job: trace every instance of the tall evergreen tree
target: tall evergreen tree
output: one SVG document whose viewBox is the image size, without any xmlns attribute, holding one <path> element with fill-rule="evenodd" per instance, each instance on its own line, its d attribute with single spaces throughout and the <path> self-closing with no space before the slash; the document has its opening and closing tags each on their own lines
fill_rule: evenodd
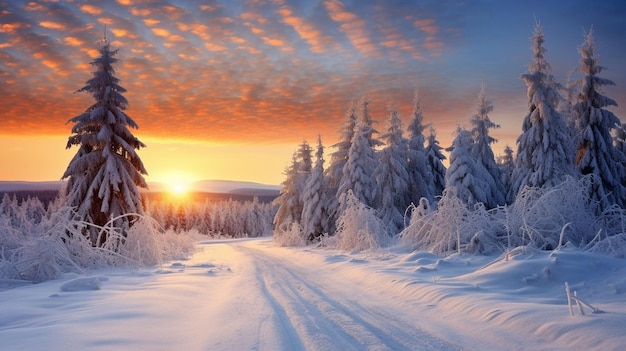
<svg viewBox="0 0 626 351">
<path fill-rule="evenodd" d="M 312 149 L 306 141 L 303 141 L 292 157 L 292 162 L 289 168 L 285 172 L 286 177 L 281 189 L 279 197 L 276 198 L 273 203 L 279 207 L 274 218 L 274 224 L 276 229 L 280 231 L 285 231 L 289 230 L 292 224 L 296 223 L 302 226 L 302 217 L 304 206 L 304 197 L 305 187 L 312 171 Z"/>
<path fill-rule="evenodd" d="M 420 198 L 426 198 L 430 203 L 434 203 L 434 182 L 431 168 L 428 163 L 428 159 L 425 144 L 424 130 L 426 127 L 423 123 L 423 115 L 421 109 L 421 101 L 418 93 L 416 90 L 413 103 L 414 108 L 411 120 L 407 128 L 408 136 L 408 150 L 409 190 L 410 201 L 418 205 Z"/>
<path fill-rule="evenodd" d="M 469 206 L 479 203 L 488 204 L 490 200 L 490 196 L 489 174 L 480 161 L 476 159 L 472 152 L 472 150 L 475 145 L 470 131 L 463 129 L 459 127 L 455 138 L 451 147 L 445 150 L 450 151 L 450 165 L 446 172 L 445 179 L 446 189 L 452 189 L 454 193 L 461 201 Z"/>
<path fill-rule="evenodd" d="M 572 139 L 577 138 L 580 132 L 578 121 L 578 119 L 574 110 L 574 104 L 576 103 L 577 93 L 576 89 L 579 83 L 571 79 L 571 73 L 569 73 L 567 79 L 564 89 L 565 96 L 560 102 L 558 106 L 558 110 L 561 114 L 563 118 L 568 129 L 570 135 Z"/>
<path fill-rule="evenodd" d="M 376 154 L 370 143 L 370 137 L 372 133 L 370 126 L 366 123 L 362 121 L 357 123 L 354 136 L 352 140 L 347 162 L 343 170 L 343 174 L 337 195 L 339 202 L 339 217 L 347 204 L 347 197 L 348 191 L 351 190 L 354 197 L 367 206 L 375 209 L 377 205 L 376 196 L 376 182 L 374 172 L 376 168 L 377 164 Z"/>
<path fill-rule="evenodd" d="M 78 92 L 91 93 L 95 101 L 85 112 L 69 120 L 73 124 L 72 134 L 68 139 L 67 148 L 77 145 L 79 149 L 69 164 L 62 178 L 68 180 L 66 191 L 67 204 L 75 209 L 77 219 L 102 226 L 115 217 L 113 225 L 123 229 L 129 227 L 135 220 L 131 217 L 118 217 L 125 214 L 143 214 L 141 197 L 138 187 L 148 188 L 143 176 L 148 174 L 135 150 L 146 146 L 130 132 L 129 128 L 139 127 L 125 112 L 129 104 L 122 94 L 126 92 L 115 75 L 114 65 L 118 60 L 114 57 L 119 51 L 111 49 L 109 41 L 105 37 L 98 57 L 90 64 L 96 68 L 92 76 Z M 84 228 L 93 245 L 100 246 L 106 241 L 106 237 L 98 237 L 98 228 Z"/>
<path fill-rule="evenodd" d="M 385 141 L 386 147 L 380 152 L 378 165 L 375 171 L 377 184 L 378 196 L 380 203 L 379 215 L 384 224 L 388 226 L 390 233 L 394 234 L 398 233 L 403 229 L 404 217 L 404 212 L 410 203 L 409 192 L 409 176 L 407 158 L 407 141 L 403 136 L 402 123 L 397 110 L 394 106 L 390 106 L 390 114 L 388 132 L 381 138 Z"/>
<path fill-rule="evenodd" d="M 514 202 L 514 199 L 510 199 L 508 196 L 511 185 L 511 179 L 515 164 L 515 160 L 513 155 L 514 151 L 507 145 L 504 150 L 504 155 L 499 157 L 498 161 L 498 165 L 500 168 L 502 182 L 504 186 L 505 190 L 506 202 L 510 204 L 510 203 Z"/>
<path fill-rule="evenodd" d="M 471 153 L 475 158 L 486 170 L 489 176 L 485 180 L 489 188 L 485 190 L 487 197 L 484 204 L 488 209 L 496 207 L 505 203 L 505 192 L 504 185 L 501 178 L 500 168 L 497 166 L 493 152 L 490 145 L 498 141 L 489 135 L 489 129 L 499 128 L 500 126 L 492 122 L 487 114 L 493 111 L 493 105 L 486 98 L 485 84 L 484 83 L 479 94 L 479 102 L 476 113 L 471 120 L 473 128 L 471 132 L 474 142 L 472 145 Z"/>
<path fill-rule="evenodd" d="M 445 185 L 445 181 L 446 169 L 443 162 L 446 158 L 441 150 L 443 149 L 439 144 L 439 142 L 436 138 L 435 128 L 431 127 L 429 137 L 428 135 L 426 150 L 428 166 L 429 166 L 433 179 L 433 195 L 435 198 L 442 195 Z"/>
<path fill-rule="evenodd" d="M 321 136 L 318 136 L 318 143 L 316 153 L 316 160 L 310 176 L 306 184 L 303 195 L 304 206 L 302 216 L 302 224 L 303 232 L 309 242 L 318 239 L 322 235 L 328 232 L 328 205 L 326 183 L 326 179 L 324 176 L 324 148 L 321 140 Z"/>
<path fill-rule="evenodd" d="M 343 171 L 344 167 L 347 162 L 352 140 L 354 136 L 355 128 L 358 119 L 356 111 L 356 106 L 353 102 L 345 115 L 345 122 L 339 132 L 340 136 L 340 141 L 330 147 L 333 147 L 336 151 L 332 153 L 328 168 L 324 171 L 327 179 L 327 190 L 329 225 L 329 233 L 335 233 L 335 224 L 338 217 L 339 205 L 337 196 L 340 182 L 343 175 Z"/>
<path fill-rule="evenodd" d="M 520 76 L 527 84 L 527 94 L 529 101 L 529 112 L 523 122 L 523 131 L 517 140 L 518 148 L 516 160 L 516 166 L 512 176 L 511 199 L 525 186 L 538 187 L 551 187 L 561 182 L 568 176 L 573 175 L 573 157 L 572 144 L 565 123 L 556 108 L 559 102 L 560 97 L 557 91 L 558 85 L 550 73 L 550 66 L 545 58 L 544 35 L 541 26 L 537 24 L 532 38 L 533 46 L 533 61 L 529 66 L 529 73 Z"/>
<path fill-rule="evenodd" d="M 374 124 L 377 123 L 371 116 L 369 109 L 369 100 L 367 96 L 362 98 L 361 103 L 361 111 L 360 120 L 367 125 L 366 132 L 364 136 L 366 138 L 369 145 L 374 151 L 376 147 L 382 146 L 383 142 L 376 138 L 376 136 L 379 132 L 374 128 Z"/>
<path fill-rule="evenodd" d="M 574 106 L 580 128 L 580 134 L 576 156 L 576 167 L 583 175 L 592 174 L 596 177 L 590 188 L 592 199 L 598 201 L 600 206 L 600 211 L 615 203 L 623 207 L 626 193 L 621 181 L 624 173 L 623 154 L 613 146 L 613 138 L 610 131 L 621 127 L 620 120 L 611 112 L 604 108 L 610 106 L 617 106 L 616 101 L 601 94 L 600 90 L 602 86 L 615 84 L 610 80 L 597 76 L 606 68 L 599 65 L 599 59 L 595 52 L 595 46 L 592 30 L 585 37 L 585 42 L 577 48 L 581 55 L 580 70 L 584 75 L 581 81 L 581 91 L 578 97 L 578 101 Z"/>
</svg>

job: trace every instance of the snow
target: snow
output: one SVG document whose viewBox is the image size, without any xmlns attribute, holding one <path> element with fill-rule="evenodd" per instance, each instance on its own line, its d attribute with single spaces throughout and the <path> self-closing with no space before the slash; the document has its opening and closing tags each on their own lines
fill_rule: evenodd
<svg viewBox="0 0 626 351">
<path fill-rule="evenodd" d="M 90 271 L 85 275 L 66 274 L 60 279 L 33 284 L 4 280 L 0 282 L 0 338 L 3 347 L 14 350 L 33 349 L 60 350 L 350 350 L 573 350 L 620 350 L 626 343 L 623 327 L 626 323 L 626 261 L 565 247 L 555 251 L 542 251 L 518 248 L 500 256 L 454 255 L 443 258 L 427 252 L 409 252 L 398 247 L 357 252 L 312 247 L 296 248 L 279 247 L 269 238 L 198 242 L 195 254 L 189 258 L 142 268 L 112 268 Z M 565 288 L 566 281 L 579 298 L 601 311 L 597 314 L 585 306 L 583 316 L 575 305 L 570 317 Z"/>
</svg>

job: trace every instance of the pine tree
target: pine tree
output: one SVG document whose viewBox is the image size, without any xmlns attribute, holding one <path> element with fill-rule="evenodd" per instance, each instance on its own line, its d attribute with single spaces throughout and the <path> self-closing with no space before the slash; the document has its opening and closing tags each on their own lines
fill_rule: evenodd
<svg viewBox="0 0 626 351">
<path fill-rule="evenodd" d="M 370 143 L 370 137 L 372 133 L 370 126 L 365 122 L 362 121 L 357 123 L 354 136 L 352 140 L 347 162 L 344 168 L 342 177 L 337 194 L 337 198 L 339 202 L 339 217 L 345 208 L 348 191 L 351 190 L 354 196 L 365 205 L 372 208 L 376 208 L 376 182 L 374 174 L 377 164 L 376 154 Z"/>
<path fill-rule="evenodd" d="M 517 140 L 518 148 L 515 169 L 513 173 L 510 198 L 514 198 L 525 186 L 536 187 L 552 187 L 560 183 L 568 176 L 573 176 L 573 154 L 571 141 L 565 123 L 556 108 L 560 100 L 560 96 L 556 90 L 559 86 L 549 72 L 550 66 L 545 58 L 544 35 L 541 26 L 537 24 L 532 38 L 533 44 L 533 61 L 528 68 L 530 72 L 521 76 L 528 86 L 527 93 L 529 101 L 529 112 L 523 122 L 523 131 Z"/>
<path fill-rule="evenodd" d="M 426 198 L 430 203 L 434 203 L 434 182 L 431 168 L 428 163 L 427 152 L 425 146 L 425 139 L 423 132 L 426 127 L 423 123 L 423 115 L 421 111 L 421 104 L 419 95 L 416 91 L 414 98 L 414 106 L 412 118 L 407 128 L 409 136 L 408 141 L 408 150 L 409 190 L 410 201 L 415 204 L 418 204 L 421 198 Z"/>
<path fill-rule="evenodd" d="M 312 149 L 306 141 L 303 141 L 293 156 L 291 165 L 285 172 L 286 177 L 281 189 L 279 197 L 274 200 L 274 204 L 279 207 L 274 219 L 275 228 L 280 231 L 285 231 L 290 229 L 292 224 L 302 225 L 302 216 L 304 205 L 304 193 L 306 184 L 311 174 L 312 168 Z"/>
<path fill-rule="evenodd" d="M 119 83 L 119 79 L 115 77 L 114 64 L 118 61 L 115 57 L 119 50 L 111 50 L 109 41 L 105 38 L 98 57 L 90 64 L 96 68 L 93 76 L 79 92 L 91 93 L 96 102 L 83 113 L 69 120 L 73 124 L 72 134 L 68 139 L 67 148 L 77 145 L 79 150 L 70 162 L 62 178 L 67 180 L 67 205 L 75 208 L 76 219 L 102 226 L 115 217 L 113 225 L 118 228 L 126 229 L 134 223 L 132 217 L 118 217 L 125 214 L 144 214 L 138 187 L 148 188 L 143 176 L 148 173 L 135 150 L 146 146 L 132 135 L 128 128 L 138 128 L 137 124 L 124 112 L 129 104 L 123 95 L 126 91 Z M 103 244 L 106 238 L 98 238 L 98 229 L 91 227 L 86 229 L 93 245 L 98 246 Z"/>
<path fill-rule="evenodd" d="M 476 159 L 472 152 L 475 145 L 470 131 L 465 130 L 459 127 L 455 138 L 451 147 L 446 149 L 450 154 L 450 165 L 446 172 L 445 179 L 445 186 L 446 190 L 453 189 L 453 193 L 464 203 L 471 207 L 475 204 L 480 203 L 487 205 L 490 200 L 490 187 L 488 180 L 490 176 L 488 172 L 484 167 L 481 162 Z"/>
<path fill-rule="evenodd" d="M 473 128 L 471 132 L 474 142 L 470 151 L 477 161 L 480 162 L 487 172 L 488 176 L 485 180 L 489 189 L 485 189 L 487 197 L 484 204 L 488 209 L 494 208 L 505 203 L 505 192 L 504 185 L 501 178 L 500 168 L 497 166 L 493 152 L 490 145 L 498 141 L 489 135 L 489 129 L 499 128 L 500 126 L 492 122 L 487 114 L 493 111 L 493 105 L 486 98 L 486 91 L 484 83 L 479 94 L 479 103 L 476 113 L 471 120 Z"/>
<path fill-rule="evenodd" d="M 580 132 L 578 121 L 576 114 L 573 107 L 576 102 L 577 93 L 576 89 L 579 83 L 571 79 L 571 72 L 567 78 L 566 84 L 564 88 L 565 96 L 560 102 L 558 106 L 558 110 L 561 114 L 563 118 L 568 129 L 569 134 L 572 139 L 577 138 Z"/>
<path fill-rule="evenodd" d="M 374 127 L 374 124 L 377 123 L 371 116 L 369 109 L 369 100 L 367 96 L 366 96 L 361 99 L 361 111 L 360 120 L 368 127 L 364 136 L 367 140 L 367 142 L 371 149 L 375 150 L 378 147 L 383 145 L 383 142 L 376 138 L 375 135 L 379 133 Z"/>
<path fill-rule="evenodd" d="M 439 144 L 439 142 L 436 138 L 436 134 L 435 130 L 432 126 L 428 137 L 426 150 L 428 166 L 433 177 L 433 196 L 436 198 L 442 195 L 445 185 L 445 181 L 446 169 L 443 162 L 446 158 L 441 150 L 443 149 Z"/>
<path fill-rule="evenodd" d="M 580 128 L 580 134 L 576 156 L 576 169 L 584 175 L 593 174 L 596 178 L 591 187 L 590 192 L 591 198 L 599 203 L 599 212 L 614 204 L 624 206 L 626 192 L 621 182 L 624 173 L 623 154 L 613 146 L 613 138 L 610 131 L 621 127 L 620 120 L 611 112 L 604 108 L 610 106 L 617 106 L 616 101 L 601 94 L 600 90 L 602 86 L 615 84 L 610 80 L 597 76 L 606 68 L 599 65 L 599 59 L 595 52 L 595 46 L 592 30 L 585 37 L 585 42 L 577 48 L 581 55 L 579 71 L 583 72 L 584 76 L 581 80 L 581 91 L 578 96 L 578 101 L 574 106 Z"/>
<path fill-rule="evenodd" d="M 311 175 L 307 181 L 303 195 L 304 203 L 302 218 L 302 222 L 303 232 L 309 242 L 311 241 L 318 240 L 320 236 L 328 232 L 328 205 L 326 183 L 326 179 L 324 176 L 324 160 L 323 156 L 324 150 L 320 136 L 318 136 L 318 144 L 316 154 L 316 160 Z"/>
<path fill-rule="evenodd" d="M 356 107 L 353 102 L 345 115 L 345 122 L 339 132 L 340 136 L 340 141 L 332 146 L 336 151 L 331 154 L 329 165 L 325 172 L 327 180 L 327 190 L 329 225 L 328 229 L 330 234 L 335 232 L 335 224 L 338 218 L 339 205 L 337 196 L 340 182 L 343 175 L 343 170 L 348 158 L 350 147 L 354 136 L 355 128 L 358 119 L 356 111 Z"/>
<path fill-rule="evenodd" d="M 391 234 L 397 234 L 403 229 L 404 219 L 404 212 L 410 203 L 409 192 L 409 176 L 407 158 L 407 140 L 403 137 L 402 126 L 402 122 L 395 107 L 390 107 L 390 113 L 388 133 L 382 136 L 386 146 L 380 153 L 379 162 L 375 170 L 378 193 L 377 197 L 380 201 L 379 215 L 384 224 L 387 225 Z"/>
<path fill-rule="evenodd" d="M 498 157 L 498 166 L 500 167 L 501 179 L 505 189 L 506 203 L 510 204 L 515 200 L 508 198 L 509 191 L 511 186 L 511 180 L 512 174 L 514 169 L 515 161 L 513 154 L 513 149 L 506 145 L 504 151 L 504 155 Z"/>
</svg>

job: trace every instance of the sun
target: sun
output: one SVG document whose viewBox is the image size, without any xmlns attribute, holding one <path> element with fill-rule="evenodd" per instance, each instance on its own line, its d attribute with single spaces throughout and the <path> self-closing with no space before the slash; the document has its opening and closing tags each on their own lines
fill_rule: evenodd
<svg viewBox="0 0 626 351">
<path fill-rule="evenodd" d="M 188 193 L 188 188 L 186 184 L 182 182 L 175 182 L 170 185 L 170 191 L 173 195 L 180 196 L 186 195 L 187 191 Z"/>
</svg>

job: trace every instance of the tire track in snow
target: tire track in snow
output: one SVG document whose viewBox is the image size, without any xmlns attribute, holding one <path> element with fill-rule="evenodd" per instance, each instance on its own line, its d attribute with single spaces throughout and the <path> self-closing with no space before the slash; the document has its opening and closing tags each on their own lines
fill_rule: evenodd
<svg viewBox="0 0 626 351">
<path fill-rule="evenodd" d="M 273 307 L 276 317 L 284 328 L 283 337 L 289 339 L 291 344 L 299 349 L 298 344 L 305 349 L 316 350 L 456 350 L 460 347 L 451 345 L 423 331 L 413 322 L 404 319 L 405 314 L 391 303 L 383 305 L 367 302 L 380 300 L 380 297 L 362 295 L 355 299 L 351 299 L 345 286 L 348 282 L 329 281 L 328 277 L 321 275 L 313 268 L 309 270 L 289 265 L 288 259 L 270 256 L 267 251 L 236 245 L 236 248 L 246 253 L 247 257 L 252 258 L 256 267 L 256 277 L 265 297 Z"/>
</svg>

